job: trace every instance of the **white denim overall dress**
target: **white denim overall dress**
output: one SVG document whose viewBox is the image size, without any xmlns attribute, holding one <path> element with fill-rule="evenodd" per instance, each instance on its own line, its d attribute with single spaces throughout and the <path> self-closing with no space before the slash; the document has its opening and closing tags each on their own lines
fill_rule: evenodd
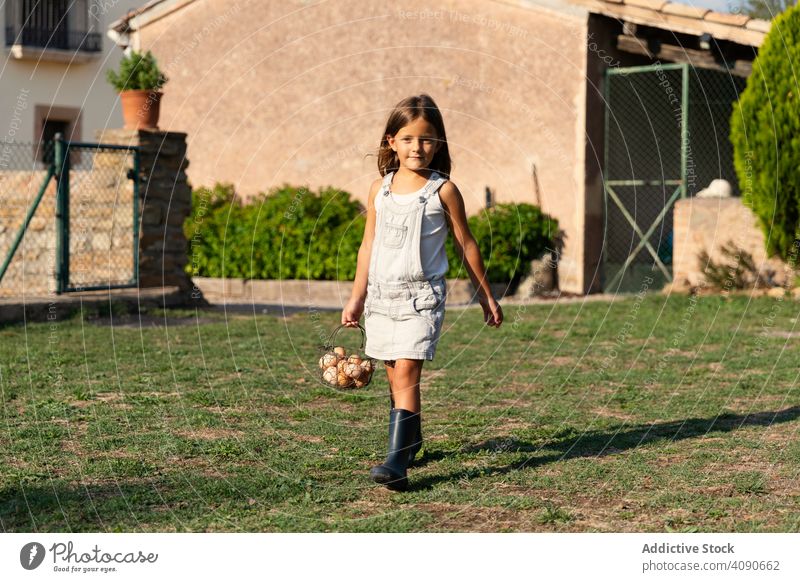
<svg viewBox="0 0 800 582">
<path fill-rule="evenodd" d="M 421 237 L 423 216 L 429 200 L 447 180 L 434 170 L 415 201 L 401 205 L 393 200 L 390 189 L 394 172 L 387 173 L 376 198 L 381 196 L 376 215 L 376 227 L 369 267 L 367 296 L 364 307 L 366 340 L 365 352 L 367 356 L 385 360 L 394 360 L 400 358 L 433 360 L 440 335 L 445 312 L 446 284 L 444 276 L 428 279 L 423 271 L 421 256 Z"/>
</svg>

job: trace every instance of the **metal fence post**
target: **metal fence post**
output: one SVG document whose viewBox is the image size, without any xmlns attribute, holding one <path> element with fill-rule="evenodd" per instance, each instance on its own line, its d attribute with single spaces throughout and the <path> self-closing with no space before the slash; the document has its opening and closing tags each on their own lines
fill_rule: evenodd
<svg viewBox="0 0 800 582">
<path fill-rule="evenodd" d="M 687 180 L 688 164 L 689 134 L 689 67 L 688 63 L 683 63 L 681 81 L 682 85 L 681 98 L 681 175 L 680 196 L 682 199 L 687 197 Z"/>
<path fill-rule="evenodd" d="M 63 136 L 59 132 L 54 139 L 54 158 L 55 174 L 57 182 L 56 203 L 56 293 L 61 294 L 69 287 L 69 150 L 68 144 L 63 140 Z"/>
<path fill-rule="evenodd" d="M 139 244 L 140 222 L 139 209 L 140 163 L 140 150 L 137 148 L 132 150 L 133 156 L 133 233 L 133 279 L 131 282 L 134 286 L 138 286 L 139 280 Z"/>
<path fill-rule="evenodd" d="M 54 173 L 53 165 L 49 165 L 45 178 L 41 185 L 36 197 L 29 208 L 25 217 L 13 241 L 10 249 L 0 269 L 0 280 L 1 282 L 8 269 L 38 207 L 44 195 L 50 180 Z"/>
</svg>

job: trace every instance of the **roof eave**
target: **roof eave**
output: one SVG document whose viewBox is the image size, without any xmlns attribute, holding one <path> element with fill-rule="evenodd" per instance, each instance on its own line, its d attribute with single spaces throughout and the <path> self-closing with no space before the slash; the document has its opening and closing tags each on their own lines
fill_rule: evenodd
<svg viewBox="0 0 800 582">
<path fill-rule="evenodd" d="M 770 22 L 741 16 L 705 10 L 692 11 L 690 6 L 685 10 L 675 10 L 676 3 L 657 0 L 568 0 L 586 7 L 591 12 L 637 24 L 665 29 L 679 33 L 697 35 L 707 33 L 719 40 L 726 40 L 747 46 L 760 47 L 770 26 Z M 730 24 L 723 21 L 740 19 L 741 24 Z"/>
</svg>

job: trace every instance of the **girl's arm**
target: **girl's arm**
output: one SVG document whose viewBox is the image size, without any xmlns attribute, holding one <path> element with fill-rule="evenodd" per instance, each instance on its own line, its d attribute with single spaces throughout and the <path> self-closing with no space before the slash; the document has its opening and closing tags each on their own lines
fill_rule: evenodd
<svg viewBox="0 0 800 582">
<path fill-rule="evenodd" d="M 373 241 L 375 232 L 376 214 L 374 203 L 376 195 L 382 183 L 382 179 L 376 179 L 370 189 L 367 206 L 367 216 L 363 238 L 358 253 L 356 273 L 350 299 L 343 309 L 341 323 L 349 327 L 357 327 L 364 308 L 364 303 L 367 293 L 368 273 Z"/>
<path fill-rule="evenodd" d="M 492 294 L 479 248 L 468 226 L 463 198 L 459 190 L 452 182 L 448 180 L 441 188 L 439 193 L 445 212 L 445 216 L 454 238 L 456 251 L 466 267 L 473 284 L 478 294 L 478 299 L 483 309 L 485 322 L 490 326 L 498 327 L 502 324 L 503 318 L 502 310 Z"/>
</svg>

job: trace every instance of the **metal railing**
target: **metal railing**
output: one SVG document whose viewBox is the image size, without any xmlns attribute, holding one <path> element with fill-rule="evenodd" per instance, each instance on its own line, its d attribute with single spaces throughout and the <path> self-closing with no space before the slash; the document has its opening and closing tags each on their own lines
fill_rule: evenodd
<svg viewBox="0 0 800 582">
<path fill-rule="evenodd" d="M 29 26 L 24 26 L 20 28 L 11 25 L 5 27 L 5 42 L 6 46 L 20 45 L 26 47 L 33 47 L 47 49 L 71 50 L 85 52 L 102 52 L 102 35 L 96 32 L 67 29 L 62 27 L 52 28 L 40 28 Z"/>
</svg>

